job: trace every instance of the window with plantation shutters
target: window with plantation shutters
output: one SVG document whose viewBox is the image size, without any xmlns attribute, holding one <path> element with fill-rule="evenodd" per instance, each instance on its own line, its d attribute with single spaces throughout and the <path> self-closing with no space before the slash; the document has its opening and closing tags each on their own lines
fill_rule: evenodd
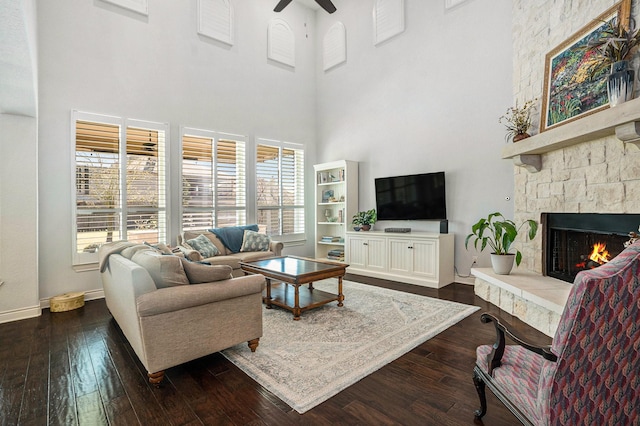
<svg viewBox="0 0 640 426">
<path fill-rule="evenodd" d="M 75 202 L 74 217 L 75 225 L 74 264 L 97 262 L 97 248 L 107 242 L 119 240 L 154 243 L 165 242 L 167 225 L 166 214 L 166 183 L 165 138 L 169 127 L 164 124 L 145 122 L 74 111 L 72 121 L 75 158 Z"/>
<path fill-rule="evenodd" d="M 212 228 L 246 224 L 247 219 L 246 152 L 246 143 L 243 136 L 225 134 L 202 130 L 183 128 L 182 133 L 182 229 L 203 230 Z"/>
<path fill-rule="evenodd" d="M 257 218 L 260 227 L 266 229 L 267 235 L 278 236 L 304 234 L 305 230 L 304 211 L 304 151 L 301 146 L 267 140 L 259 140 L 256 150 L 256 200 L 258 217 Z"/>
</svg>

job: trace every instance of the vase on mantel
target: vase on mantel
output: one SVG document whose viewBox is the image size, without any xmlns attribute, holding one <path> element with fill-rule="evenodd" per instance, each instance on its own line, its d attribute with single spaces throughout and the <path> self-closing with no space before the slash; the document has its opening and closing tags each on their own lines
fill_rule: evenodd
<svg viewBox="0 0 640 426">
<path fill-rule="evenodd" d="M 633 94 L 635 71 L 629 68 L 629 61 L 624 60 L 622 61 L 618 61 L 611 64 L 611 71 L 608 77 L 607 86 L 607 90 L 610 107 L 614 107 L 620 104 L 632 99 Z"/>
<path fill-rule="evenodd" d="M 514 143 L 530 137 L 531 135 L 527 133 L 518 133 L 513 136 L 513 141 Z"/>
</svg>

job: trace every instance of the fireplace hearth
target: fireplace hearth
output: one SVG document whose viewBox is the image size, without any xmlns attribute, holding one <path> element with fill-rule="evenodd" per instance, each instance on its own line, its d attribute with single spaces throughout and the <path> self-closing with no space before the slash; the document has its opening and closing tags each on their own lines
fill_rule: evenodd
<svg viewBox="0 0 640 426">
<path fill-rule="evenodd" d="M 608 214 L 586 213 L 542 213 L 542 222 L 545 232 L 543 236 L 543 274 L 569 282 L 573 282 L 577 273 L 583 270 L 595 268 L 607 262 L 619 254 L 624 248 L 624 243 L 629 240 L 629 232 L 638 230 L 640 223 L 640 214 Z"/>
</svg>

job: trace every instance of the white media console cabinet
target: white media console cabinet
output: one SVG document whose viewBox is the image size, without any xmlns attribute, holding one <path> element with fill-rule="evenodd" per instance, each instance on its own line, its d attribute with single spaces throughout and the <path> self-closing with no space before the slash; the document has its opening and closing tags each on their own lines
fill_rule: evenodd
<svg viewBox="0 0 640 426">
<path fill-rule="evenodd" d="M 434 288 L 440 288 L 454 282 L 454 235 L 422 232 L 394 233 L 375 231 L 359 232 L 351 231 L 346 233 L 345 250 L 345 260 L 349 265 L 347 272 L 355 274 L 409 283 Z"/>
</svg>

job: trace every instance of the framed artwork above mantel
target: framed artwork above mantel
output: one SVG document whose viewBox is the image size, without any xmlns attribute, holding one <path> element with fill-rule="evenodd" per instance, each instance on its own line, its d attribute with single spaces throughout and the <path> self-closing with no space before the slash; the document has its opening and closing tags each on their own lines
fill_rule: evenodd
<svg viewBox="0 0 640 426">
<path fill-rule="evenodd" d="M 547 54 L 545 58 L 544 86 L 542 100 L 540 127 L 540 132 L 578 119 L 609 107 L 606 84 L 606 71 L 594 76 L 589 75 L 587 64 L 589 60 L 589 54 L 584 48 L 590 40 L 596 39 L 602 32 L 606 22 L 617 19 L 624 23 L 630 22 L 631 0 L 622 0 L 595 18 Z"/>
</svg>

